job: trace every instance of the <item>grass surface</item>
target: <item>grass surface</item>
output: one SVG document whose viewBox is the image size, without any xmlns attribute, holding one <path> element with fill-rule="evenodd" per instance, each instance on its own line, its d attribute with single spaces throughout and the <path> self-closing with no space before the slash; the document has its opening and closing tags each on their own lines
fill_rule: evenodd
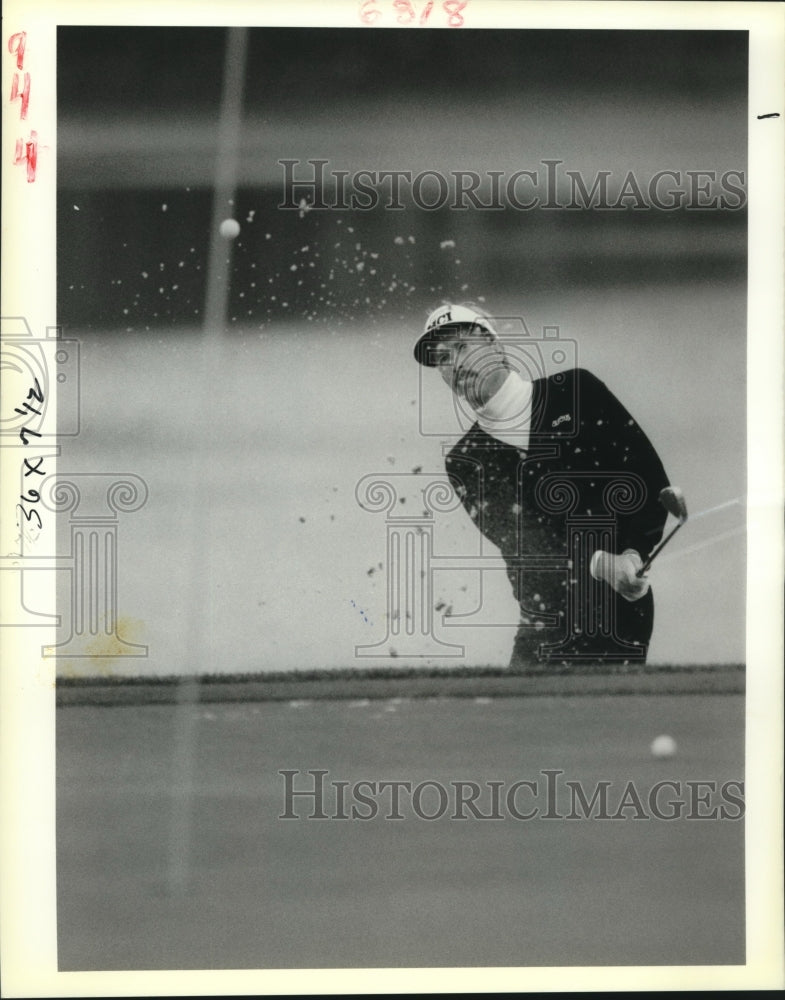
<svg viewBox="0 0 785 1000">
<path fill-rule="evenodd" d="M 499 667 L 446 669 L 382 668 L 225 675 L 205 675 L 188 678 L 167 677 L 57 678 L 57 705 L 169 704 L 185 699 L 199 702 L 268 701 L 299 699 L 315 699 L 459 697 L 508 697 L 524 695 L 591 695 L 708 693 L 713 694 L 743 694 L 746 676 L 742 664 L 682 666 L 664 665 L 653 667 L 629 666 L 575 667 L 516 674 Z"/>
<path fill-rule="evenodd" d="M 615 804 L 630 781 L 645 802 L 656 783 L 668 781 L 660 801 L 690 800 L 689 782 L 709 782 L 713 788 L 744 778 L 744 698 L 699 694 L 598 697 L 406 698 L 172 705 L 74 706 L 57 712 L 58 957 L 60 970 L 509 966 L 732 965 L 744 963 L 744 820 L 636 817 L 630 808 L 617 820 L 592 817 L 518 820 L 506 812 L 498 822 L 444 815 L 432 821 L 414 815 L 404 792 L 400 821 L 388 820 L 390 791 L 376 796 L 380 813 L 367 821 L 337 819 L 335 782 L 474 781 L 483 786 L 480 812 L 488 814 L 489 782 L 533 781 L 540 795 L 521 789 L 516 804 L 525 812 L 542 799 L 545 768 L 561 771 L 557 813 L 569 813 L 566 781 L 580 782 L 587 794 L 604 781 Z M 295 770 L 297 790 L 313 788 L 312 769 L 324 769 L 326 820 L 309 820 L 313 797 L 296 799 L 297 818 L 285 820 L 284 769 Z M 673 758 L 652 757 L 649 744 L 659 733 L 671 734 L 679 749 Z M 427 794 L 422 808 L 434 810 L 433 793 Z"/>
</svg>

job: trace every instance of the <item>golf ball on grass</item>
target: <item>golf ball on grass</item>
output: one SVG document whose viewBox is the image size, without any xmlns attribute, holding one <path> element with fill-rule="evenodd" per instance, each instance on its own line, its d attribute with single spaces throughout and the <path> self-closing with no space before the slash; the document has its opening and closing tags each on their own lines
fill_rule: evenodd
<svg viewBox="0 0 785 1000">
<path fill-rule="evenodd" d="M 240 226 L 236 219 L 228 218 L 222 221 L 219 227 L 219 234 L 225 239 L 234 239 L 240 234 Z"/>
<path fill-rule="evenodd" d="M 660 734 L 652 742 L 650 746 L 650 750 L 653 756 L 661 758 L 675 756 L 677 749 L 677 745 L 675 740 L 672 736 L 665 734 Z"/>
</svg>

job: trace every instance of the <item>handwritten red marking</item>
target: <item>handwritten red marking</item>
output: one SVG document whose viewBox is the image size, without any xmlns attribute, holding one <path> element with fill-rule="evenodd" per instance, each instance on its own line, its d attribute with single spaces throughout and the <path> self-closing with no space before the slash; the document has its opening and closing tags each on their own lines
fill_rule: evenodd
<svg viewBox="0 0 785 1000">
<path fill-rule="evenodd" d="M 462 27 L 464 24 L 463 16 L 460 12 L 466 8 L 468 0 L 447 0 L 442 5 L 444 10 L 448 15 L 448 25 L 451 27 Z"/>
<path fill-rule="evenodd" d="M 31 183 L 35 181 L 36 174 L 38 145 L 37 136 L 37 132 L 31 131 L 29 141 L 25 143 L 23 139 L 17 139 L 15 146 L 14 165 L 19 165 L 26 162 L 27 168 L 27 182 Z"/>
<path fill-rule="evenodd" d="M 17 67 L 20 71 L 23 67 L 24 57 L 26 42 L 26 32 L 22 31 L 11 35 L 8 42 L 8 49 L 9 53 L 16 53 Z"/>
<path fill-rule="evenodd" d="M 415 17 L 415 12 L 410 0 L 394 0 L 393 7 L 398 12 L 397 23 L 404 25 L 411 23 Z"/>
<path fill-rule="evenodd" d="M 26 72 L 23 78 L 24 82 L 21 92 L 19 90 L 19 73 L 14 73 L 11 89 L 10 100 L 13 101 L 19 98 L 21 102 L 20 115 L 20 119 L 26 119 L 29 102 L 30 90 L 30 74 Z"/>
<path fill-rule="evenodd" d="M 382 0 L 359 0 L 359 17 L 364 24 L 371 25 L 380 20 L 384 15 L 386 7 L 391 7 L 399 25 L 412 25 L 416 23 L 424 27 L 428 22 L 435 5 L 435 0 L 424 0 L 419 16 L 417 10 L 420 5 L 416 0 L 387 0 L 387 4 Z M 469 0 L 445 0 L 441 4 L 442 9 L 447 16 L 447 24 L 451 27 L 463 27 L 465 23 L 462 12 L 468 7 Z"/>
<path fill-rule="evenodd" d="M 373 6 L 374 0 L 361 0 L 360 7 L 360 19 L 366 24 L 372 24 L 382 16 L 382 11 L 377 7 Z"/>
</svg>

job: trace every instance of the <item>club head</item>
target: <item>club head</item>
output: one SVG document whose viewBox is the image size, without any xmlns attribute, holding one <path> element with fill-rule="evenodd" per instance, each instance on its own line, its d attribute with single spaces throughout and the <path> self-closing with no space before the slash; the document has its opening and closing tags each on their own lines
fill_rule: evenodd
<svg viewBox="0 0 785 1000">
<path fill-rule="evenodd" d="M 688 515 L 686 503 L 683 493 L 679 487 L 671 486 L 662 490 L 659 494 L 658 499 L 665 509 L 669 513 L 678 519 L 679 523 L 682 524 L 686 522 Z"/>
</svg>

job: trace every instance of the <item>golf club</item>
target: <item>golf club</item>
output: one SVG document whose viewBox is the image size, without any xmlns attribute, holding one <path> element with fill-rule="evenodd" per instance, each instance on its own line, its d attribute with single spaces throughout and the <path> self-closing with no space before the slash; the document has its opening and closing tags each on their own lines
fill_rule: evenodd
<svg viewBox="0 0 785 1000">
<path fill-rule="evenodd" d="M 667 512 L 678 519 L 678 523 L 650 554 L 644 565 L 638 570 L 636 575 L 640 577 L 646 572 L 667 543 L 687 520 L 688 516 L 686 502 L 680 488 L 671 486 L 663 489 L 659 494 L 658 499 Z"/>
</svg>

